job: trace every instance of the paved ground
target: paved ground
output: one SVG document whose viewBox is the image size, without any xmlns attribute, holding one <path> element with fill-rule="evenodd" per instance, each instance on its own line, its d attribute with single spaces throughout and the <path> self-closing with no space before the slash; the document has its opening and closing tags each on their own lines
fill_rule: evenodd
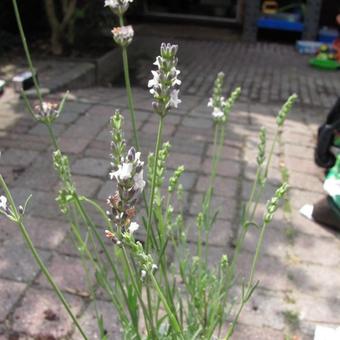
<svg viewBox="0 0 340 340">
<path fill-rule="evenodd" d="M 169 165 L 170 169 L 182 163 L 187 169 L 183 182 L 186 192 L 185 209 L 188 220 L 195 217 L 205 187 L 211 156 L 211 120 L 206 105 L 213 79 L 221 67 L 225 71 L 227 88 L 241 84 L 244 88 L 244 94 L 231 115 L 223 157 L 219 171 L 216 205 L 222 207 L 217 224 L 210 239 L 213 249 L 213 257 L 230 250 L 237 229 L 240 204 L 247 196 L 255 167 L 257 133 L 261 125 L 268 127 L 270 137 L 279 103 L 293 90 L 301 96 L 301 102 L 290 115 L 283 137 L 283 145 L 276 153 L 268 187 L 264 200 L 270 196 L 280 179 L 279 165 L 283 160 L 289 169 L 291 190 L 289 196 L 293 211 L 288 217 L 279 211 L 268 231 L 257 274 L 261 285 L 243 315 L 235 339 L 283 339 L 287 335 L 296 335 L 295 339 L 311 339 L 316 324 L 340 325 L 340 271 L 340 244 L 339 235 L 299 217 L 298 210 L 304 203 L 313 202 L 322 196 L 322 173 L 313 164 L 313 149 L 316 129 L 340 88 L 339 74 L 318 72 L 305 66 L 305 58 L 301 58 L 289 47 L 268 44 L 250 45 L 185 41 L 182 48 L 183 90 L 181 109 L 167 117 L 165 135 L 173 145 Z M 86 297 L 86 287 L 81 275 L 80 262 L 70 244 L 69 229 L 58 210 L 54 200 L 58 182 L 51 165 L 51 147 L 44 129 L 33 122 L 16 95 L 8 88 L 0 101 L 0 146 L 2 153 L 0 168 L 20 204 L 29 193 L 33 194 L 26 223 L 40 252 L 89 332 L 94 330 L 93 307 Z M 0 218 L 0 339 L 78 339 L 70 323 L 34 263 L 15 227 Z M 123 88 L 92 88 L 72 92 L 71 101 L 67 103 L 65 113 L 55 126 L 63 150 L 70 155 L 74 175 L 80 192 L 99 200 L 102 205 L 112 188 L 107 176 L 109 165 L 109 132 L 106 123 L 117 106 L 126 114 L 127 102 Z M 134 89 L 138 123 L 145 158 L 155 139 L 157 117 L 151 112 L 150 98 L 145 89 L 138 87 Z M 241 274 L 247 271 L 257 233 L 253 229 L 248 236 L 245 250 L 241 257 Z M 101 301 L 101 307 L 106 313 L 113 333 L 117 330 L 107 302 Z M 146 78 L 142 59 L 136 72 L 138 83 Z M 189 237 L 192 243 L 196 239 L 193 232 Z"/>
</svg>

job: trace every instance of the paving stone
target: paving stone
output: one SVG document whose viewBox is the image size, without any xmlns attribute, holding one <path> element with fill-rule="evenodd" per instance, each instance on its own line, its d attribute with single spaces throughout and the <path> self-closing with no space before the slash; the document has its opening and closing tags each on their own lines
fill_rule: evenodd
<svg viewBox="0 0 340 340">
<path fill-rule="evenodd" d="M 309 321 L 313 322 L 315 326 L 315 324 L 339 324 L 339 317 L 338 319 L 340 305 L 337 297 L 327 298 L 329 299 L 320 298 L 313 296 L 302 295 L 295 294 L 296 305 L 302 320 Z"/>
<path fill-rule="evenodd" d="M 6 147 L 20 149 L 37 151 L 41 151 L 46 150 L 50 145 L 50 141 L 48 137 L 42 136 L 36 136 L 25 134 L 10 133 L 12 134 L 6 134 L 6 137 L 0 137 L 0 144 L 2 148 Z"/>
<path fill-rule="evenodd" d="M 221 220 L 217 219 L 215 223 L 210 229 L 208 242 L 210 245 L 214 245 L 223 247 L 227 247 L 230 243 L 233 233 L 232 225 L 229 221 Z M 191 218 L 186 221 L 187 231 L 187 237 L 188 241 L 193 242 L 197 242 L 199 238 L 199 234 L 195 218 Z M 206 233 L 202 232 L 202 242 L 206 243 L 205 242 L 205 237 Z"/>
<path fill-rule="evenodd" d="M 291 285 L 295 292 L 299 292 L 311 296 L 316 296 L 323 297 L 330 300 L 337 296 L 340 288 L 339 272 L 335 267 L 333 270 L 322 265 L 317 265 L 306 263 L 296 263 L 290 265 L 288 269 L 288 276 Z M 330 276 L 330 271 L 333 273 Z"/>
<path fill-rule="evenodd" d="M 234 177 L 239 177 L 240 175 L 241 170 L 241 166 L 239 162 L 226 160 L 220 160 L 220 161 L 217 168 L 217 174 L 221 176 Z M 206 174 L 210 174 L 212 169 L 212 159 L 210 158 L 206 158 L 203 164 L 203 170 Z"/>
<path fill-rule="evenodd" d="M 49 132 L 45 125 L 38 123 L 38 124 L 31 129 L 30 128 L 29 134 L 41 136 L 49 136 Z M 58 137 L 59 136 L 64 132 L 65 128 L 66 127 L 62 124 L 58 123 L 54 123 L 52 127 L 54 135 Z"/>
<path fill-rule="evenodd" d="M 26 203 L 25 202 L 31 193 L 32 197 L 26 210 L 28 215 L 29 214 L 36 217 L 41 217 L 55 219 L 64 220 L 65 218 L 60 211 L 58 206 L 55 200 L 55 194 L 51 192 L 46 192 L 16 187 L 12 190 L 12 194 L 17 205 Z"/>
<path fill-rule="evenodd" d="M 28 216 L 26 215 L 24 219 L 24 223 L 27 230 L 35 246 L 40 248 L 47 249 L 55 249 L 61 242 L 64 238 L 69 227 L 69 225 L 58 220 L 46 219 Z M 11 222 L 5 219 L 0 219 L 0 239 L 4 244 L 16 242 L 20 244 L 23 240 L 23 237 L 20 232 L 17 226 L 16 226 Z"/>
<path fill-rule="evenodd" d="M 308 191 L 291 188 L 289 192 L 290 200 L 290 201 L 292 205 L 296 210 L 300 210 L 305 204 L 314 204 L 325 197 L 325 193 L 318 190 L 317 191 L 317 192 L 308 190 Z M 313 188 L 309 188 L 307 189 L 312 189 L 313 190 Z M 321 187 L 321 182 L 320 185 Z"/>
<path fill-rule="evenodd" d="M 67 116 L 70 114 L 76 114 L 78 115 L 87 111 L 91 106 L 91 105 L 86 103 L 68 100 L 67 99 L 64 106 L 64 110 L 63 115 L 59 116 L 61 117 L 63 116 Z"/>
<path fill-rule="evenodd" d="M 87 176 L 73 176 L 72 178 L 75 184 L 78 194 L 83 195 L 87 197 L 93 197 L 99 189 L 103 182 L 99 179 Z"/>
<path fill-rule="evenodd" d="M 285 340 L 285 336 L 282 332 L 272 329 L 268 327 L 257 327 L 247 326 L 242 324 L 238 324 L 234 333 L 233 338 L 236 339 L 241 339 L 262 340 L 274 340 L 272 339 L 281 340 Z"/>
<path fill-rule="evenodd" d="M 157 136 L 158 126 L 158 124 L 150 123 L 146 123 L 141 130 L 141 134 L 146 133 L 155 136 Z M 176 129 L 176 126 L 170 123 L 166 123 L 164 126 L 163 130 L 163 134 L 164 138 L 166 138 L 173 135 Z"/>
<path fill-rule="evenodd" d="M 115 184 L 112 180 L 108 180 L 101 186 L 100 191 L 99 191 L 97 196 L 99 200 L 106 201 L 106 200 L 110 194 L 111 195 L 114 192 L 115 188 Z"/>
<path fill-rule="evenodd" d="M 332 238 L 319 238 L 304 234 L 302 234 L 295 239 L 293 252 L 295 256 L 296 256 L 303 261 L 317 264 L 321 264 L 325 266 L 338 266 L 340 261 L 339 255 L 340 251 L 340 240 Z"/>
<path fill-rule="evenodd" d="M 9 313 L 14 307 L 14 306 L 20 298 L 21 295 L 24 291 L 26 287 L 26 284 L 0 279 L 0 322 L 4 321 Z M 1 328 L 2 328 L 0 324 L 0 339 L 1 337 Z"/>
<path fill-rule="evenodd" d="M 64 153 L 69 154 L 78 154 L 83 152 L 86 148 L 90 142 L 90 139 L 86 138 L 69 138 L 62 136 L 59 141 L 59 144 L 60 148 Z"/>
<path fill-rule="evenodd" d="M 182 185 L 184 190 L 187 191 L 191 190 L 193 189 L 197 179 L 197 174 L 193 172 L 184 172 L 181 177 L 179 181 Z M 165 177 L 164 183 L 168 183 L 170 177 L 173 175 L 174 171 L 170 170 L 167 170 Z"/>
<path fill-rule="evenodd" d="M 86 270 L 89 270 L 87 276 L 81 259 L 73 257 L 62 255 L 54 255 L 48 267 L 51 274 L 59 288 L 67 292 L 74 294 L 78 294 L 82 296 L 89 294 L 90 289 L 89 285 L 93 285 L 95 281 L 94 274 L 94 270 L 93 266 L 88 263 L 87 264 Z M 45 288 L 50 288 L 50 285 L 43 274 L 40 274 L 38 279 L 36 281 L 39 285 Z"/>
<path fill-rule="evenodd" d="M 185 170 L 194 171 L 200 171 L 201 157 L 193 155 L 190 155 L 182 153 L 178 153 L 172 152 L 170 150 L 170 154 L 167 163 L 168 167 L 172 168 L 173 169 L 177 169 L 179 165 L 180 166 L 184 164 Z"/>
<path fill-rule="evenodd" d="M 0 159 L 0 165 L 24 167 L 28 167 L 37 156 L 38 152 L 31 150 L 23 150 L 11 148 L 10 148 L 3 152 L 2 153 Z"/>
<path fill-rule="evenodd" d="M 261 252 L 261 256 L 259 258 L 256 266 L 255 275 L 255 282 L 259 281 L 259 287 L 267 289 L 273 291 L 286 291 L 293 288 L 290 282 L 287 277 L 287 270 L 288 266 L 284 258 L 280 258 L 276 256 L 269 256 Z M 238 280 L 247 279 L 250 274 L 251 267 L 255 253 L 255 251 L 250 251 L 243 249 L 237 261 L 238 265 L 237 264 L 238 272 L 237 270 Z"/>
<path fill-rule="evenodd" d="M 33 257 L 28 249 L 25 244 L 23 240 L 15 240 L 5 243 L 0 249 L 0 277 L 11 280 L 26 282 L 30 282 L 37 275 L 40 270 Z M 40 250 L 39 254 L 45 263 L 48 259 L 50 255 L 50 252 Z"/>
<path fill-rule="evenodd" d="M 223 147 L 221 153 L 221 159 L 227 159 L 236 160 L 240 160 L 241 158 L 241 153 L 239 148 L 231 146 L 226 145 L 224 146 Z M 207 152 L 207 156 L 212 157 L 213 155 L 213 145 L 210 145 L 208 148 Z"/>
<path fill-rule="evenodd" d="M 285 151 L 284 149 L 285 154 L 288 157 L 293 156 L 297 157 L 311 160 L 314 156 L 314 152 L 313 145 L 310 146 L 312 147 L 308 147 L 297 145 L 285 144 Z"/>
<path fill-rule="evenodd" d="M 283 227 L 279 228 L 274 228 L 273 225 L 269 225 L 266 230 L 264 237 L 262 248 L 262 254 L 272 255 L 284 259 L 287 254 L 287 248 L 289 244 L 289 241 L 285 233 L 285 229 Z M 245 240 L 244 246 L 247 250 L 251 252 L 255 252 L 256 247 L 259 237 L 260 231 L 254 227 L 250 227 L 247 233 Z"/>
<path fill-rule="evenodd" d="M 322 181 L 314 176 L 309 175 L 296 172 L 291 172 L 289 182 L 292 187 L 308 191 L 314 191 L 312 192 L 322 193 L 324 192 L 323 188 L 323 184 Z"/>
<path fill-rule="evenodd" d="M 232 221 L 235 216 L 235 211 L 237 203 L 235 199 L 233 199 L 221 196 L 214 195 L 212 199 L 211 208 L 212 206 L 212 211 L 218 211 L 218 219 L 226 219 Z M 202 210 L 202 206 L 203 194 L 193 194 L 190 209 L 190 213 L 194 215 L 198 214 Z"/>
<path fill-rule="evenodd" d="M 53 164 L 52 155 L 49 153 L 43 153 L 38 157 L 30 167 L 26 169 L 22 175 L 17 179 L 16 184 L 17 186 L 29 188 L 35 190 L 47 191 L 52 189 L 58 181 L 58 176 L 54 168 Z"/>
<path fill-rule="evenodd" d="M 278 331 L 283 332 L 285 325 L 283 311 L 285 311 L 285 307 L 286 303 L 283 295 L 279 294 L 274 294 L 268 291 L 260 289 L 256 289 L 251 299 L 245 307 L 240 317 L 239 322 L 246 325 L 258 327 L 269 327 Z"/>
<path fill-rule="evenodd" d="M 114 307 L 111 303 L 104 301 L 100 300 L 96 302 L 96 307 L 94 302 L 89 305 L 80 319 L 80 322 L 84 331 L 89 339 L 96 339 L 101 340 L 98 329 L 98 325 L 96 315 L 96 309 L 97 307 L 98 312 L 103 318 L 104 326 L 108 339 L 121 339 L 122 337 L 119 320 L 115 311 Z M 72 339 L 77 340 L 84 339 L 77 330 L 72 336 Z"/>
<path fill-rule="evenodd" d="M 52 338 L 60 338 L 65 337 L 71 333 L 74 326 L 69 316 L 55 294 L 55 293 L 49 290 L 30 288 L 25 295 L 21 302 L 19 307 L 15 311 L 13 318 L 14 319 L 13 330 L 20 333 L 24 333 L 37 339 L 39 337 Z M 74 314 L 78 315 L 82 306 L 82 302 L 80 298 L 67 294 L 65 294 Z"/>
<path fill-rule="evenodd" d="M 316 237 L 337 237 L 337 233 L 333 230 L 324 226 L 322 226 L 313 221 L 311 221 L 307 219 L 303 216 L 298 211 L 294 209 L 292 213 L 292 222 L 296 229 L 299 231 L 308 235 L 312 235 Z"/>
<path fill-rule="evenodd" d="M 227 178 L 217 177 L 215 183 L 215 193 L 218 195 L 226 197 L 235 197 L 237 193 L 237 181 L 234 179 Z M 209 177 L 205 176 L 200 176 L 196 185 L 196 190 L 199 192 L 205 191 L 208 189 L 209 183 Z"/>
<path fill-rule="evenodd" d="M 76 174 L 83 175 L 87 175 L 99 177 L 103 177 L 107 175 L 110 165 L 109 161 L 103 161 L 105 160 L 92 158 L 86 157 L 88 158 L 83 158 L 78 160 L 73 164 L 72 168 L 72 172 Z"/>
<path fill-rule="evenodd" d="M 196 128 L 201 128 L 206 129 L 211 128 L 213 123 L 211 119 L 194 118 L 186 117 L 185 117 L 182 122 L 183 126 L 191 127 Z"/>
</svg>

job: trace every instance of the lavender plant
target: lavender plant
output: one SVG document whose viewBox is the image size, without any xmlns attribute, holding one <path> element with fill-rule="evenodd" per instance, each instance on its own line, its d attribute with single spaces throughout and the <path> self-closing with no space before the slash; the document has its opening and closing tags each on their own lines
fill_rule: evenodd
<svg viewBox="0 0 340 340">
<path fill-rule="evenodd" d="M 282 183 L 268 203 L 260 226 L 253 220 L 264 189 L 277 138 L 272 143 L 268 158 L 266 154 L 267 139 L 265 130 L 261 129 L 257 160 L 258 168 L 249 201 L 243 210 L 239 237 L 233 254 L 224 254 L 216 265 L 208 265 L 209 247 L 209 237 L 218 213 L 211 209 L 217 171 L 225 138 L 225 131 L 230 111 L 240 94 L 239 88 L 232 92 L 229 98 L 223 98 L 223 73 L 218 74 L 208 106 L 212 108 L 212 117 L 214 133 L 214 152 L 209 184 L 202 202 L 202 208 L 197 217 L 198 242 L 196 252 L 192 253 L 188 247 L 187 238 L 188 229 L 181 209 L 175 210 L 173 205 L 181 200 L 183 190 L 180 181 L 185 168 L 180 165 L 166 183 L 165 177 L 167 159 L 171 150 L 170 142 L 163 142 L 163 129 L 167 115 L 181 103 L 178 96 L 181 82 L 178 78 L 180 72 L 177 68 L 177 45 L 162 43 L 148 87 L 153 98 L 152 108 L 159 117 L 159 125 L 154 152 L 148 156 L 146 182 L 144 178 L 145 166 L 140 152 L 127 61 L 127 46 L 132 42 L 133 32 L 132 26 L 124 26 L 123 16 L 132 0 L 106 0 L 105 3 L 119 19 L 121 26 L 113 29 L 113 38 L 122 49 L 128 100 L 134 134 L 134 146 L 128 147 L 124 135 L 124 120 L 119 111 L 115 112 L 110 121 L 111 134 L 111 167 L 112 192 L 107 199 L 108 212 L 96 202 L 78 193 L 71 174 L 69 160 L 60 148 L 53 131 L 53 123 L 63 111 L 66 94 L 59 105 L 43 101 L 37 80 L 35 84 L 39 105 L 33 108 L 23 92 L 23 97 L 28 110 L 35 119 L 47 127 L 54 147 L 53 164 L 62 184 L 57 199 L 61 211 L 69 221 L 75 244 L 83 261 L 85 272 L 89 272 L 89 266 L 94 269 L 96 282 L 109 298 L 119 317 L 123 339 L 230 339 L 234 332 L 239 316 L 259 283 L 255 281 L 255 272 L 265 233 L 282 198 L 287 190 L 287 183 Z M 0 198 L 0 213 L 18 226 L 37 263 L 66 309 L 83 338 L 88 339 L 76 317 L 36 251 L 25 226 L 25 215 L 27 204 L 17 207 L 4 180 L 0 175 L 0 186 L 5 193 Z M 246 234 L 250 226 L 256 226 L 260 232 L 248 279 L 238 281 L 238 260 Z M 297 97 L 292 95 L 283 107 L 277 118 L 278 131 L 282 129 L 283 122 Z M 20 32 L 30 67 L 33 68 L 15 0 L 12 0 Z M 100 310 L 96 311 L 100 339 L 108 339 Z M 89 204 L 103 217 L 100 228 L 95 224 L 88 212 Z M 241 287 L 241 294 L 238 299 L 232 296 L 231 289 L 239 283 Z M 144 195 L 146 212 L 143 216 L 139 197 Z M 144 229 L 146 236 L 140 241 L 136 235 L 140 229 Z M 97 293 L 90 284 L 91 298 L 96 300 Z"/>
</svg>

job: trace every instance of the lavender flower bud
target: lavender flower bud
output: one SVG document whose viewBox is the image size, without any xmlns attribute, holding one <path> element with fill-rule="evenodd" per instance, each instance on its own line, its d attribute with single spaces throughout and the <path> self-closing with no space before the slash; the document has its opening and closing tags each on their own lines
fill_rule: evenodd
<svg viewBox="0 0 340 340">
<path fill-rule="evenodd" d="M 258 152 L 257 159 L 257 163 L 260 167 L 264 162 L 265 160 L 266 142 L 266 130 L 263 126 L 260 130 L 259 136 L 260 142 L 258 145 Z"/>
<path fill-rule="evenodd" d="M 127 157 L 127 158 L 129 162 L 133 162 L 135 159 L 136 151 L 134 147 L 131 147 L 128 152 Z"/>
<path fill-rule="evenodd" d="M 264 215 L 264 222 L 265 224 L 269 224 L 273 218 L 274 214 L 278 208 L 279 207 L 279 203 L 283 196 L 284 196 L 288 189 L 288 185 L 287 183 L 283 183 L 276 191 L 272 199 L 268 201 L 266 207 L 266 211 Z"/>
<path fill-rule="evenodd" d="M 60 113 L 58 109 L 58 104 L 49 102 L 42 102 L 42 104 L 40 105 L 36 105 L 35 108 L 36 113 L 34 115 L 37 120 L 46 124 L 50 124 L 52 123 L 58 118 Z"/>
<path fill-rule="evenodd" d="M 284 124 L 287 114 L 291 111 L 292 107 L 297 100 L 298 98 L 296 94 L 293 94 L 293 95 L 289 97 L 287 101 L 280 110 L 276 119 L 277 124 L 280 128 Z"/>
<path fill-rule="evenodd" d="M 123 47 L 126 47 L 132 42 L 134 34 L 134 31 L 131 25 L 128 26 L 116 27 L 111 31 L 113 35 L 114 41 L 119 45 Z"/>
</svg>

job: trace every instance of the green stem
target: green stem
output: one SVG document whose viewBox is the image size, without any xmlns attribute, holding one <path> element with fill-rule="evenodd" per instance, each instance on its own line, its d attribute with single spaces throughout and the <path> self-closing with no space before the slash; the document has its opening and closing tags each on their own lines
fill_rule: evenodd
<svg viewBox="0 0 340 340">
<path fill-rule="evenodd" d="M 143 314 L 145 319 L 146 325 L 148 324 L 151 329 L 151 332 L 155 337 L 156 333 L 153 323 L 152 314 L 152 310 L 147 310 L 147 309 L 141 296 L 141 292 L 136 281 L 135 280 L 135 276 L 132 270 L 130 262 L 124 246 L 122 246 L 122 251 L 124 260 L 133 286 L 137 294 L 137 296 L 143 310 Z"/>
<path fill-rule="evenodd" d="M 255 254 L 253 259 L 249 277 L 244 296 L 242 296 L 242 300 L 239 307 L 235 317 L 230 327 L 227 332 L 226 339 L 230 339 L 231 335 L 232 336 L 240 315 L 248 299 L 250 293 L 253 289 L 253 285 L 254 277 L 258 259 L 260 254 L 263 242 L 266 229 L 267 225 L 266 223 L 263 223 L 257 244 Z M 246 298 L 243 297 L 245 296 Z"/>
<path fill-rule="evenodd" d="M 53 145 L 55 149 L 55 150 L 59 150 L 59 146 L 51 125 L 52 124 L 45 124 L 48 130 L 49 135 L 51 139 Z"/>
<path fill-rule="evenodd" d="M 123 295 L 124 299 L 128 306 L 128 298 L 127 296 L 119 275 L 114 263 L 102 239 L 98 233 L 96 229 L 96 227 L 87 215 L 87 214 L 77 194 L 75 194 L 74 197 L 75 200 L 75 204 L 80 214 L 80 215 L 86 224 L 90 227 L 101 247 L 110 265 L 111 269 L 115 276 L 116 281 Z"/>
<path fill-rule="evenodd" d="M 32 254 L 36 262 L 55 292 L 71 318 L 84 339 L 86 340 L 88 339 L 77 320 L 63 294 L 57 285 L 54 281 L 45 265 L 41 259 L 22 221 L 22 216 L 18 212 L 15 204 L 11 194 L 1 174 L 0 176 L 0 185 L 3 189 L 10 203 L 11 207 L 16 219 L 16 223 L 19 227 L 28 247 Z"/>
<path fill-rule="evenodd" d="M 178 335 L 180 335 L 180 339 L 184 339 L 181 328 L 176 318 L 172 312 L 168 304 L 166 299 L 163 294 L 159 285 L 153 274 L 154 273 L 149 273 L 151 280 L 162 302 L 170 320 L 172 326 L 175 330 Z"/>
<path fill-rule="evenodd" d="M 128 100 L 128 105 L 130 113 L 133 131 L 134 137 L 134 141 L 137 151 L 141 150 L 140 149 L 140 146 L 137 129 L 136 122 L 136 117 L 133 102 L 132 90 L 130 80 L 129 69 L 128 60 L 127 49 L 126 47 L 122 47 L 123 66 L 124 70 L 125 83 L 127 92 Z"/>
<path fill-rule="evenodd" d="M 164 118 L 165 117 L 161 116 L 158 129 L 156 144 L 154 158 L 154 164 L 152 176 L 151 193 L 150 195 L 149 206 L 147 224 L 147 228 L 146 249 L 146 253 L 148 253 L 150 244 L 151 233 L 153 233 L 152 224 L 152 218 L 154 199 L 155 191 L 156 187 L 156 183 L 157 173 L 156 175 L 160 148 L 162 140 L 162 134 L 164 122 Z"/>
<path fill-rule="evenodd" d="M 81 200 L 83 200 L 91 205 L 99 212 L 102 217 L 104 221 L 106 221 L 107 226 L 110 231 L 113 232 L 112 222 L 111 221 L 108 217 L 103 209 L 94 201 L 84 196 L 81 196 Z"/>
<path fill-rule="evenodd" d="M 43 101 L 38 82 L 36 76 L 28 46 L 23 28 L 16 0 L 12 0 L 14 11 L 22 42 L 26 56 L 27 61 L 31 72 L 32 73 L 33 81 L 36 91 L 41 106 Z"/>
</svg>

